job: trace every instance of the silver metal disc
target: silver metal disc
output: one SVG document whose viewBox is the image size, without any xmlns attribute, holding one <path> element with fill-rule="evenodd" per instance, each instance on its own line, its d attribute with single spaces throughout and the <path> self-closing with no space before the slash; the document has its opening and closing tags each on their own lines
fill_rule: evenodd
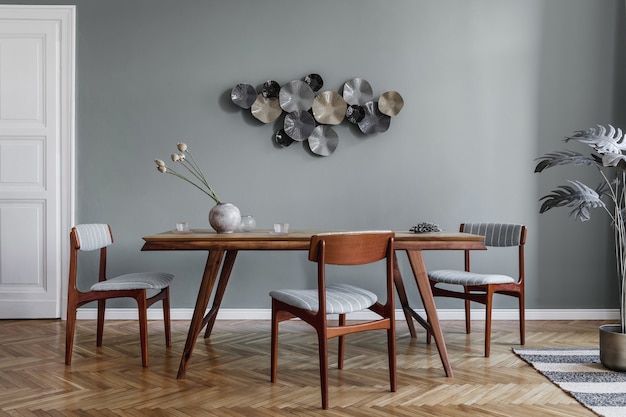
<svg viewBox="0 0 626 417">
<path fill-rule="evenodd" d="M 367 134 L 374 133 L 381 133 L 386 131 L 389 128 L 391 117 L 383 114 L 378 110 L 378 106 L 376 102 L 372 101 L 362 105 L 365 112 L 365 116 L 358 124 L 359 128 L 362 132 Z"/>
<path fill-rule="evenodd" d="M 308 84 L 300 80 L 295 80 L 287 83 L 281 87 L 279 94 L 279 100 L 281 108 L 287 112 L 291 112 L 299 110 L 310 110 L 314 99 L 314 92 Z"/>
<path fill-rule="evenodd" d="M 346 102 L 350 105 L 363 105 L 373 99 L 373 93 L 372 88 L 368 81 L 362 78 L 354 78 L 345 83 L 343 89 L 343 97 Z"/>
<path fill-rule="evenodd" d="M 252 105 L 256 99 L 257 95 L 255 88 L 249 84 L 238 84 L 231 90 L 231 99 L 233 103 L 244 109 L 249 109 Z"/>
<path fill-rule="evenodd" d="M 285 116 L 284 125 L 284 131 L 288 136 L 297 141 L 303 141 L 309 138 L 315 127 L 315 120 L 311 114 L 306 111 L 299 110 L 290 113 Z"/>
<path fill-rule="evenodd" d="M 338 135 L 330 126 L 324 125 L 318 125 L 313 131 L 308 140 L 309 146 L 312 152 L 321 156 L 329 156 L 334 152 L 338 144 Z"/>
</svg>

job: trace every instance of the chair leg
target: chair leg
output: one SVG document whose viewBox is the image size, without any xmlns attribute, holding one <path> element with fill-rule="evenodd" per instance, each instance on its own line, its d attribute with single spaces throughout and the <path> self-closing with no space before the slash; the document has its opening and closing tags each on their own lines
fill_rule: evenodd
<svg viewBox="0 0 626 417">
<path fill-rule="evenodd" d="M 523 345 L 525 344 L 525 309 L 524 294 L 522 290 L 519 295 L 519 305 L 520 337 L 520 344 Z"/>
<path fill-rule="evenodd" d="M 391 325 L 393 326 L 387 330 L 388 354 L 389 366 L 390 388 L 390 392 L 395 392 L 397 388 L 397 383 L 396 360 L 396 341 L 395 326 Z"/>
<path fill-rule="evenodd" d="M 146 294 L 146 290 L 143 290 L 139 296 L 137 296 L 137 300 L 139 316 L 140 337 L 141 347 L 142 363 L 143 367 L 148 367 L 148 342 L 147 319 L 147 309 Z"/>
<path fill-rule="evenodd" d="M 470 334 L 471 332 L 471 304 L 470 300 L 465 299 L 467 300 L 464 300 L 465 316 L 466 334 Z M 464 292 L 467 294 L 471 293 L 467 287 L 464 287 Z"/>
<path fill-rule="evenodd" d="M 345 336 L 343 335 L 338 337 L 338 369 L 343 369 L 344 363 L 345 341 Z M 346 324 L 346 315 L 344 314 L 340 314 L 339 317 L 339 326 L 345 326 Z"/>
<path fill-rule="evenodd" d="M 274 304 L 272 309 L 271 338 L 271 366 L 270 379 L 272 383 L 275 383 L 277 379 L 277 371 L 278 349 L 278 319 Z M 273 305 L 275 302 L 273 299 Z"/>
<path fill-rule="evenodd" d="M 489 285 L 486 291 L 485 302 L 486 315 L 485 326 L 485 357 L 490 357 L 490 345 L 491 331 L 492 313 L 492 309 L 493 289 Z"/>
<path fill-rule="evenodd" d="M 105 316 L 106 302 L 105 298 L 98 301 L 97 322 L 97 341 L 96 346 L 102 346 L 103 338 L 104 320 Z"/>
<path fill-rule="evenodd" d="M 65 362 L 66 365 L 71 365 L 71 361 L 72 357 L 74 336 L 75 331 L 76 315 L 76 306 L 72 306 L 68 305 L 66 323 L 66 339 Z"/>
<path fill-rule="evenodd" d="M 320 381 L 322 401 L 322 407 L 324 410 L 328 409 L 328 341 L 327 337 L 325 333 L 325 329 L 317 329 L 318 335 L 319 356 L 320 374 Z"/>
<path fill-rule="evenodd" d="M 171 348 L 171 331 L 170 308 L 170 295 L 169 286 L 164 289 L 165 293 L 165 297 L 162 301 L 163 308 L 164 324 L 165 330 L 166 346 Z"/>
</svg>

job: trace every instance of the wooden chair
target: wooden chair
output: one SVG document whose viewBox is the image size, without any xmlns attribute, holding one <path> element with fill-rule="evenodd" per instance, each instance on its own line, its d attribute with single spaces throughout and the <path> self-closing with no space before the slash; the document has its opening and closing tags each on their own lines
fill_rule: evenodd
<svg viewBox="0 0 626 417">
<path fill-rule="evenodd" d="M 169 286 L 173 279 L 173 275 L 165 273 L 155 272 L 132 273 L 106 279 L 107 249 L 113 242 L 110 226 L 106 224 L 83 224 L 73 227 L 70 234 L 70 259 L 66 332 L 66 341 L 65 364 L 71 365 L 77 308 L 85 304 L 94 301 L 98 301 L 97 330 L 97 346 L 101 346 L 103 333 L 106 300 L 112 298 L 132 297 L 136 300 L 138 306 L 142 361 L 144 367 L 148 367 L 147 308 L 159 300 L 163 300 L 163 310 L 165 329 L 166 345 L 171 347 L 170 309 Z M 100 256 L 98 282 L 92 285 L 89 291 L 83 293 L 76 288 L 78 251 L 91 251 L 100 249 Z M 157 290 L 157 294 L 148 299 L 146 290 Z"/>
<path fill-rule="evenodd" d="M 486 309 L 485 338 L 485 358 L 490 356 L 490 345 L 492 310 L 492 300 L 494 293 L 502 294 L 518 298 L 519 304 L 519 318 L 520 340 L 521 344 L 525 345 L 524 288 L 524 247 L 526 239 L 527 228 L 523 225 L 517 224 L 485 223 L 465 223 L 460 225 L 460 231 L 463 232 L 485 236 L 485 246 L 490 247 L 516 247 L 518 252 L 518 274 L 516 278 L 506 275 L 470 272 L 470 250 L 465 250 L 465 271 L 445 270 L 428 271 L 429 278 L 434 296 L 459 298 L 465 300 L 466 333 L 469 334 L 471 330 L 470 317 L 470 302 L 474 301 L 485 305 Z M 436 286 L 439 284 L 454 284 L 463 286 L 463 292 L 446 289 Z M 430 342 L 430 335 L 427 336 Z"/>
<path fill-rule="evenodd" d="M 322 405 L 323 409 L 328 409 L 328 339 L 338 337 L 338 368 L 343 369 L 344 343 L 344 335 L 358 332 L 383 329 L 387 330 L 389 371 L 391 391 L 396 391 L 396 356 L 394 312 L 393 249 L 394 233 L 374 231 L 372 232 L 354 232 L 319 234 L 311 237 L 308 259 L 318 264 L 317 289 L 305 290 L 278 290 L 270 292 L 272 299 L 271 364 L 271 381 L 276 383 L 277 375 L 278 345 L 278 322 L 297 317 L 314 327 L 318 336 Z M 326 273 L 326 265 L 362 265 L 372 263 L 386 259 L 386 304 L 378 303 L 376 293 L 347 284 L 327 284 Z M 352 324 L 346 323 L 346 314 L 368 309 L 379 315 L 380 319 Z M 338 314 L 338 325 L 330 326 L 327 320 L 327 314 Z"/>
</svg>

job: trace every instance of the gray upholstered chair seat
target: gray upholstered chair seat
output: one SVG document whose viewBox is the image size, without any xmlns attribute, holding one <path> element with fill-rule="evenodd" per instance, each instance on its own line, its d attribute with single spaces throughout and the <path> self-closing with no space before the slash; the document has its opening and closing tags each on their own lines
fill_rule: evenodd
<svg viewBox="0 0 626 417">
<path fill-rule="evenodd" d="M 345 314 L 363 310 L 368 308 L 375 304 L 377 300 L 377 295 L 370 291 L 347 284 L 331 284 L 326 287 L 326 313 L 331 314 Z M 285 289 L 281 290 L 270 291 L 270 296 L 287 304 L 303 309 L 314 312 L 318 311 L 319 306 L 318 289 L 304 290 Z"/>
<path fill-rule="evenodd" d="M 451 270 L 437 270 L 433 271 L 429 271 L 428 274 L 429 279 L 438 283 L 466 285 L 476 285 L 499 284 L 512 283 L 517 281 L 513 278 L 507 275 L 491 274 L 483 274 L 463 271 Z"/>
<path fill-rule="evenodd" d="M 142 289 L 152 289 L 159 290 L 168 287 L 174 279 L 173 275 L 167 273 L 155 272 L 141 272 L 139 273 L 132 273 L 105 280 L 92 285 L 90 289 L 94 291 L 125 290 Z"/>
</svg>

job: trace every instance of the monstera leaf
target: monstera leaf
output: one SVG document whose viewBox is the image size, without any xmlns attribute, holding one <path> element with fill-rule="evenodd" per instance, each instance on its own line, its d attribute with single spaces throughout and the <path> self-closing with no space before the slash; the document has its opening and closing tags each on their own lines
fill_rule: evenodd
<svg viewBox="0 0 626 417">
<path fill-rule="evenodd" d="M 539 200 L 544 200 L 540 209 L 540 214 L 552 208 L 566 206 L 575 208 L 569 214 L 576 219 L 582 221 L 586 221 L 590 219 L 590 209 L 600 207 L 606 208 L 605 203 L 600 199 L 601 193 L 578 181 L 568 181 L 571 185 L 560 185 L 558 189 L 543 197 Z M 598 188 L 602 191 L 603 185 Z"/>
<path fill-rule="evenodd" d="M 540 160 L 536 167 L 534 172 L 537 173 L 542 172 L 543 170 L 554 166 L 571 164 L 578 165 L 583 165 L 601 167 L 602 163 L 601 159 L 596 155 L 586 156 L 574 151 L 566 150 L 549 153 L 542 157 L 536 159 Z"/>
<path fill-rule="evenodd" d="M 600 154 L 613 154 L 620 155 L 626 148 L 626 144 L 624 141 L 624 137 L 621 129 L 615 129 L 613 126 L 609 125 L 608 134 L 606 128 L 598 124 L 597 128 L 591 128 L 585 131 L 576 131 L 572 136 L 566 137 L 565 141 L 575 140 L 590 145 Z"/>
</svg>

